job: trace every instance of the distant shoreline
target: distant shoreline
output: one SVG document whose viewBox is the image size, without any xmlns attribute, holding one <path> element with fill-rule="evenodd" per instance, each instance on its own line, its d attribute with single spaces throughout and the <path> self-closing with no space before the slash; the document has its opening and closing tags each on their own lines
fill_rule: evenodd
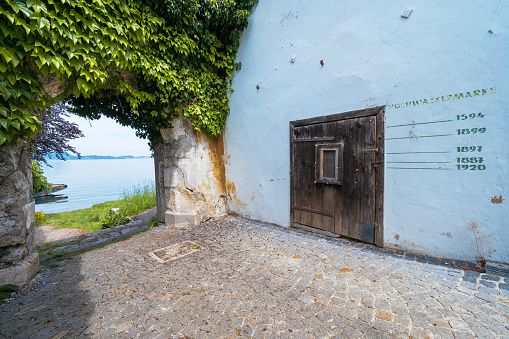
<svg viewBox="0 0 509 339">
<path fill-rule="evenodd" d="M 67 155 L 64 160 L 91 160 L 118 159 L 145 159 L 152 158 L 152 156 L 133 156 L 129 155 L 121 156 L 96 155 L 83 155 L 79 157 L 75 155 Z M 49 159 L 47 160 L 56 160 L 53 158 Z"/>
</svg>

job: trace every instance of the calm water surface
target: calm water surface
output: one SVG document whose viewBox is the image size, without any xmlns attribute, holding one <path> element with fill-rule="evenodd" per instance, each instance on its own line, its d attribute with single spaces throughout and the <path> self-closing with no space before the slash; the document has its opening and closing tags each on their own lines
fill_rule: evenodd
<svg viewBox="0 0 509 339">
<path fill-rule="evenodd" d="M 36 204 L 36 211 L 46 213 L 55 213 L 91 207 L 95 204 L 118 199 L 123 191 L 137 185 L 152 184 L 154 180 L 154 161 L 151 157 L 144 159 L 111 159 L 89 160 L 49 160 L 48 163 L 54 167 L 43 166 L 43 171 L 49 182 L 56 184 L 67 184 L 67 188 L 61 191 L 52 199 L 57 201 L 41 204 Z"/>
</svg>

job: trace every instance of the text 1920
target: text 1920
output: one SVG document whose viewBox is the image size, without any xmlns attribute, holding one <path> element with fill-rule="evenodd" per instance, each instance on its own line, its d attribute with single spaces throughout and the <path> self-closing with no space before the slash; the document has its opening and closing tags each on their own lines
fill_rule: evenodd
<svg viewBox="0 0 509 339">
<path fill-rule="evenodd" d="M 478 165 L 473 164 L 465 164 L 463 165 L 457 165 L 457 170 L 484 170 L 486 169 L 486 165 L 482 164 Z"/>
</svg>

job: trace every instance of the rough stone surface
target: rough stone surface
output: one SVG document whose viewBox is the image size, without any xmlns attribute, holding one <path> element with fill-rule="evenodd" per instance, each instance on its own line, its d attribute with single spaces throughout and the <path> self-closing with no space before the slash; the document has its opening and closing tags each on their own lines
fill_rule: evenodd
<svg viewBox="0 0 509 339">
<path fill-rule="evenodd" d="M 168 225 L 177 225 L 191 220 L 181 220 L 180 215 L 195 215 L 194 224 L 198 224 L 201 220 L 226 214 L 227 208 L 223 155 L 223 147 L 222 140 L 209 137 L 202 132 L 196 131 L 188 120 L 180 117 L 172 120 L 173 128 L 161 130 L 164 143 L 157 145 L 155 151 L 156 186 L 158 198 L 158 219 Z"/>
<path fill-rule="evenodd" d="M 31 162 L 27 146 L 22 146 L 21 142 L 0 145 L 0 282 L 11 283 L 22 286 L 29 282 L 34 275 L 34 265 L 39 264 L 36 258 L 34 233 L 35 221 L 34 213 L 35 209 L 32 191 L 32 183 Z"/>
<path fill-rule="evenodd" d="M 19 143 L 12 143 L 0 146 L 0 247 L 12 246 L 25 243 L 27 230 L 31 225 L 32 218 L 28 214 L 33 211 L 33 198 L 31 197 L 32 185 L 31 167 L 29 154 L 26 148 Z"/>
<path fill-rule="evenodd" d="M 282 338 L 507 338 L 509 334 L 509 291 L 500 287 L 507 284 L 507 280 L 434 263 L 422 262 L 414 255 L 394 254 L 371 246 L 338 239 L 333 239 L 237 217 L 227 217 L 206 222 L 199 226 L 183 228 L 160 227 L 149 230 L 130 239 L 59 262 L 60 267 L 49 267 L 48 262 L 30 288 L 16 295 L 0 308 L 0 333 L 7 338 L 48 338 L 62 334 L 70 338 L 225 338 L 229 337 Z M 162 265 L 149 256 L 148 252 L 185 241 L 189 240 L 201 246 L 199 251 Z M 477 282 L 470 282 L 472 277 L 494 283 L 492 288 Z"/>
<path fill-rule="evenodd" d="M 186 225 L 190 224 L 195 225 L 199 224 L 202 220 L 200 219 L 202 218 L 201 214 L 195 213 L 179 213 L 167 211 L 166 213 L 165 211 L 165 224 L 168 225 L 179 226 Z"/>
<path fill-rule="evenodd" d="M 20 262 L 13 266 L 6 268 L 0 269 L 0 286 L 9 284 L 13 284 L 22 287 L 26 285 L 36 276 L 39 269 L 39 254 L 36 252 L 26 257 Z"/>
</svg>

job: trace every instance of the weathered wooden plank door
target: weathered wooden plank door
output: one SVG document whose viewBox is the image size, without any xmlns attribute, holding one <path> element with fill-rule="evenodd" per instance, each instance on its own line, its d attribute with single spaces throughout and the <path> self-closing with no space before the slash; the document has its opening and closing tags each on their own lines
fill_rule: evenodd
<svg viewBox="0 0 509 339">
<path fill-rule="evenodd" d="M 336 234 L 383 246 L 383 180 L 384 130 L 384 106 L 368 109 L 297 121 L 290 122 L 291 142 L 291 217 L 292 227 L 311 227 L 330 235 Z"/>
</svg>

